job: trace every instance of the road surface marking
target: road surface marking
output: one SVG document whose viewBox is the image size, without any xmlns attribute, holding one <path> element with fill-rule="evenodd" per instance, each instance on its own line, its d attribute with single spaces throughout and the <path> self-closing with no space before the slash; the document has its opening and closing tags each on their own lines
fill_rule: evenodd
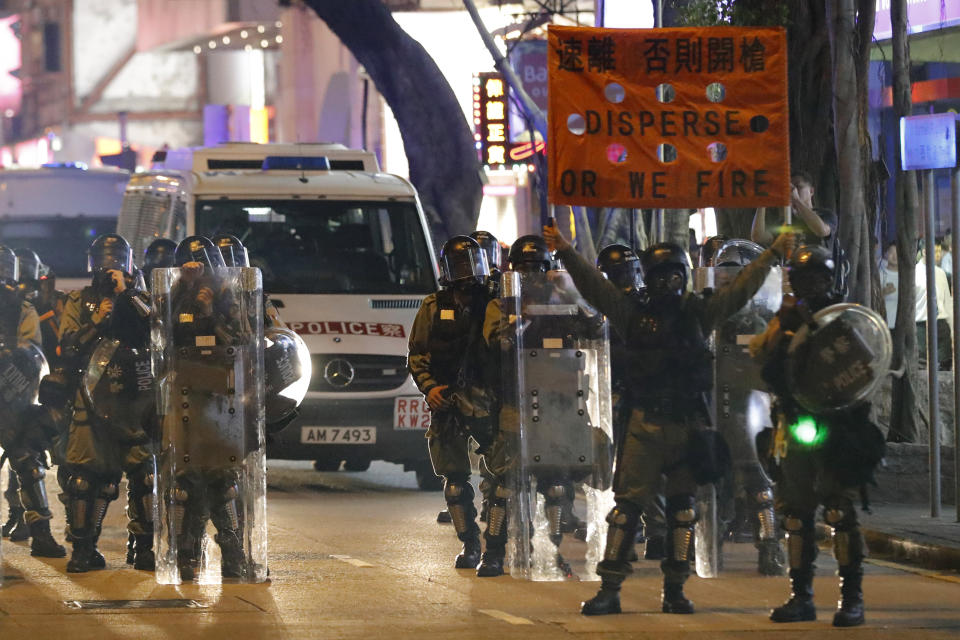
<svg viewBox="0 0 960 640">
<path fill-rule="evenodd" d="M 960 584 L 960 577 L 931 570 L 911 566 L 894 562 L 871 558 L 866 558 L 865 562 L 875 565 L 911 573 L 922 576 L 953 583 Z"/>
<path fill-rule="evenodd" d="M 341 561 L 356 567 L 366 568 L 376 566 L 367 562 L 344 555 L 331 555 L 330 557 L 337 560 Z"/>
<path fill-rule="evenodd" d="M 503 611 L 488 609 L 478 610 L 482 614 L 501 620 L 514 625 L 532 625 L 535 623 L 525 618 L 514 616 Z"/>
</svg>

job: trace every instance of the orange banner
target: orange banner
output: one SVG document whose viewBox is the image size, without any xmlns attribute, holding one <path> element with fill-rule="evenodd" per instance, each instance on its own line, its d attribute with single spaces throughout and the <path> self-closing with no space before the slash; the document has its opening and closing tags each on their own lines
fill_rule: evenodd
<svg viewBox="0 0 960 640">
<path fill-rule="evenodd" d="M 549 196 L 553 203 L 599 207 L 676 208 L 786 206 L 790 203 L 786 33 L 782 28 L 709 27 L 650 29 L 610 29 L 549 26 Z"/>
</svg>

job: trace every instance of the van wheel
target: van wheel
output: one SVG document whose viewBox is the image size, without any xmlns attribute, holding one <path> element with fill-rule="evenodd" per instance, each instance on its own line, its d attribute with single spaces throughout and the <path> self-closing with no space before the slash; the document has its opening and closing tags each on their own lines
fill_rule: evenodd
<svg viewBox="0 0 960 640">
<path fill-rule="evenodd" d="M 356 459 L 352 460 L 346 460 L 344 463 L 344 470 L 354 472 L 363 472 L 368 470 L 371 465 L 371 460 L 367 459 Z"/>
<path fill-rule="evenodd" d="M 415 470 L 417 486 L 422 491 L 439 491 L 443 489 L 443 479 L 435 474 L 431 464 L 428 462 L 418 466 Z"/>
<path fill-rule="evenodd" d="M 323 471 L 330 472 L 339 470 L 341 462 L 341 460 L 327 459 L 319 459 L 314 461 L 313 466 L 316 471 Z"/>
</svg>

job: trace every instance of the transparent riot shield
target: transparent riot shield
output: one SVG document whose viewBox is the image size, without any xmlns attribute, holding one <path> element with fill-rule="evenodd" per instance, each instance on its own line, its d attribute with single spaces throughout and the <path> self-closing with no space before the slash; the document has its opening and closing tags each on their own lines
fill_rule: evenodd
<svg viewBox="0 0 960 640">
<path fill-rule="evenodd" d="M 754 441 L 766 418 L 751 409 L 753 397 L 764 388 L 759 365 L 749 356 L 748 345 L 755 335 L 762 334 L 782 303 L 782 270 L 778 267 L 771 270 L 760 289 L 746 305 L 716 328 L 709 340 L 714 356 L 714 388 L 711 408 L 713 428 L 719 430 L 730 448 L 734 469 L 748 469 L 757 474 L 764 474 L 758 459 Z M 698 576 L 705 578 L 717 577 L 719 573 L 721 540 L 728 521 L 732 519 L 734 486 L 724 486 L 724 495 L 718 495 L 717 487 L 712 484 L 699 487 L 697 494 L 699 517 L 696 527 L 696 562 Z M 714 258 L 715 266 L 694 269 L 694 289 L 700 293 L 708 289 L 717 290 L 731 283 L 747 263 L 762 252 L 762 248 L 748 241 L 732 240 L 722 246 Z"/>
<path fill-rule="evenodd" d="M 827 413 L 848 408 L 866 400 L 877 390 L 887 374 L 892 356 L 892 341 L 888 327 L 881 316 L 867 307 L 850 302 L 827 307 L 813 315 L 814 325 L 806 324 L 796 332 L 788 348 L 787 376 L 794 396 L 801 406 L 814 413 Z"/>
<path fill-rule="evenodd" d="M 608 342 L 606 320 L 580 297 L 565 271 L 528 274 L 504 273 L 501 302 L 504 316 L 501 331 L 505 392 L 500 428 L 512 434 L 513 460 L 509 481 L 511 493 L 507 563 L 513 576 L 532 580 L 597 579 L 593 569 L 602 556 L 606 533 L 605 515 L 612 506 L 612 428 Z M 587 503 L 582 515 L 588 524 L 585 543 L 563 533 L 563 524 L 581 492 Z"/>
<path fill-rule="evenodd" d="M 153 300 L 154 314 L 151 338 L 161 432 L 156 483 L 158 515 L 155 537 L 157 582 L 173 585 L 190 579 L 203 583 L 219 583 L 224 577 L 246 582 L 263 582 L 267 575 L 266 481 L 264 420 L 263 301 L 260 271 L 255 268 L 221 268 L 213 270 L 156 269 L 153 273 Z"/>
</svg>

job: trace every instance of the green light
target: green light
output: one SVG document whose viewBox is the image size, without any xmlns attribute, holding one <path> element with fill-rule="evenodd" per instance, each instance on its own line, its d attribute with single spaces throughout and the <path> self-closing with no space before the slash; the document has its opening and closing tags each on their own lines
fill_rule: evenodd
<svg viewBox="0 0 960 640">
<path fill-rule="evenodd" d="M 805 415 L 799 417 L 795 423 L 790 428 L 791 433 L 798 443 L 808 446 L 814 446 L 822 442 L 826 434 L 825 430 L 821 429 L 814 418 L 810 416 Z"/>
</svg>

